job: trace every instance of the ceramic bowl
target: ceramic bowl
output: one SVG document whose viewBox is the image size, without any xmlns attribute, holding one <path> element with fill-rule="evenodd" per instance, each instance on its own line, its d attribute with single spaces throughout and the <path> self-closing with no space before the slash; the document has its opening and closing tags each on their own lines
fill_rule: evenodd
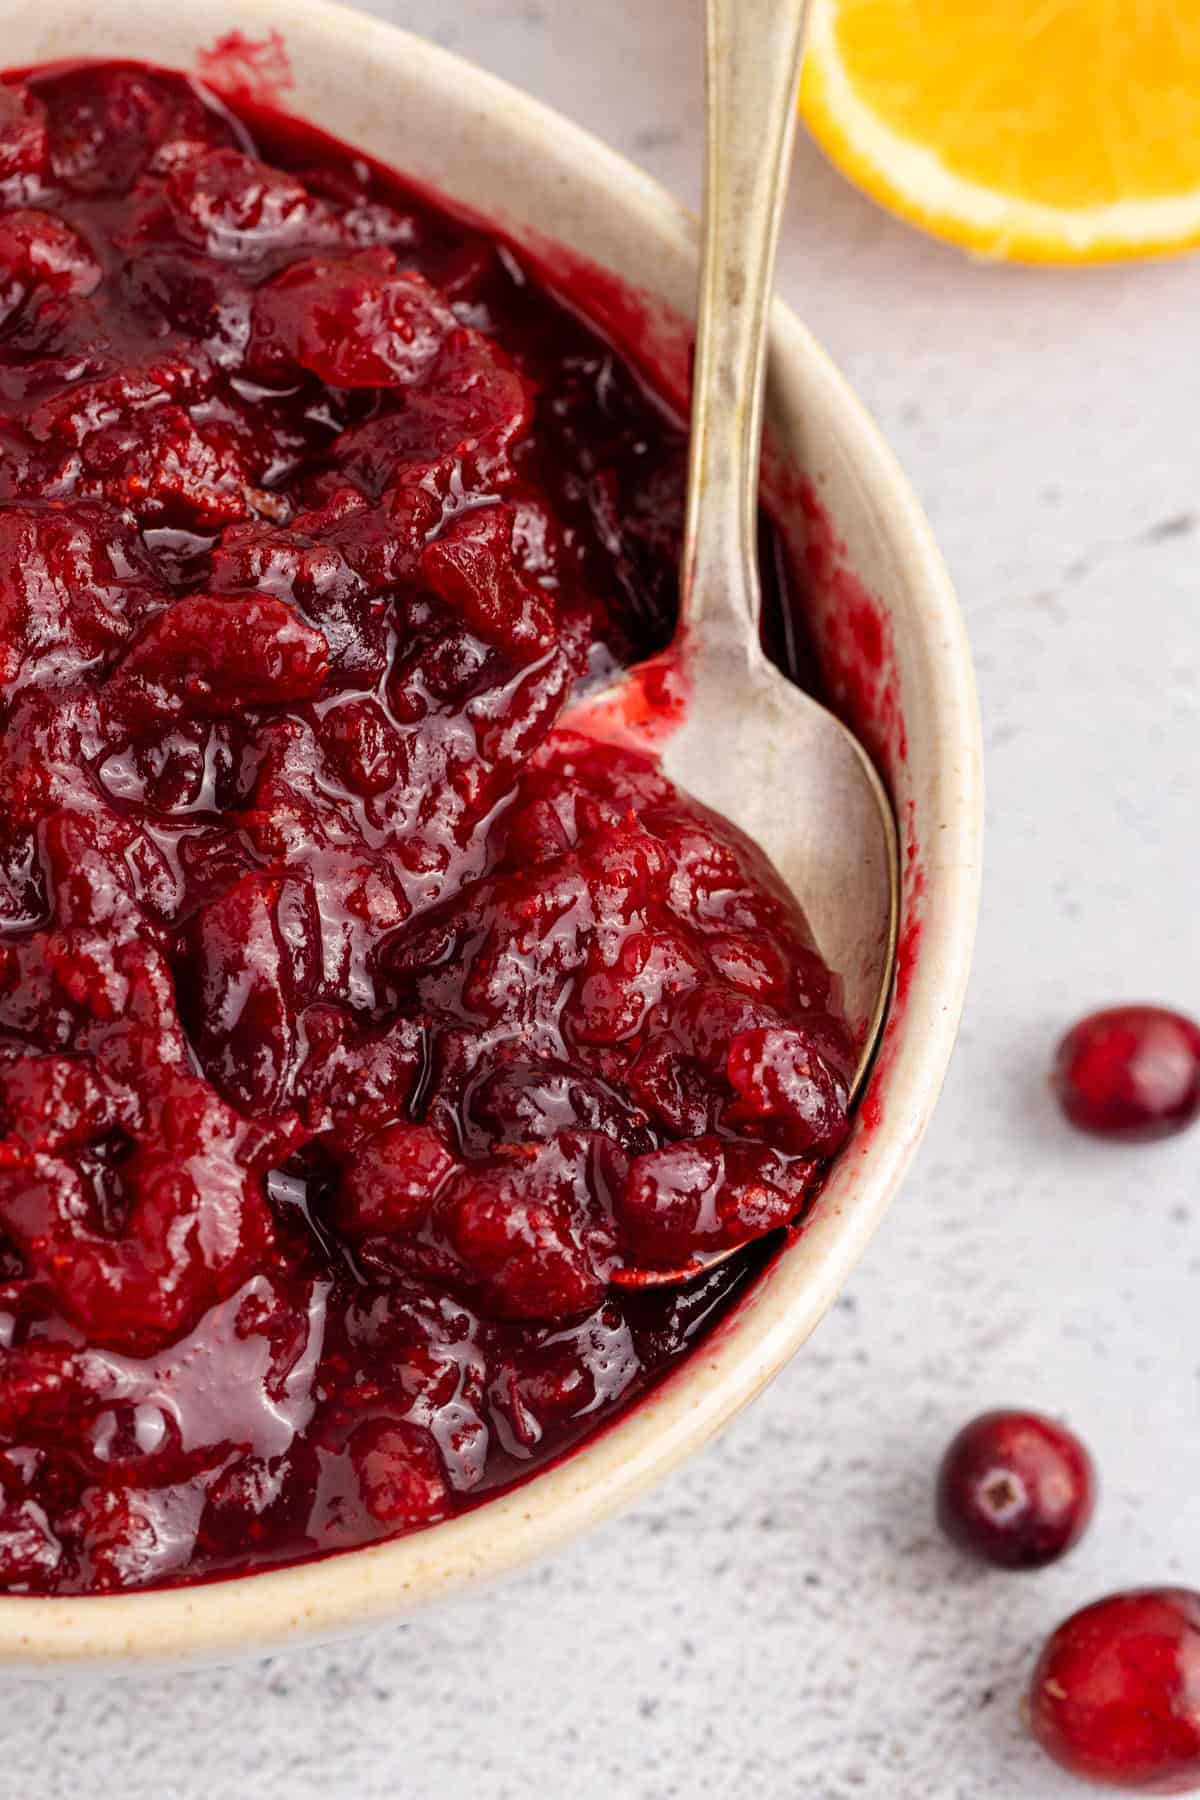
<svg viewBox="0 0 1200 1800">
<path fill-rule="evenodd" d="M 807 588 L 813 634 L 832 700 L 878 755 L 892 786 L 903 840 L 904 884 L 898 984 L 880 1056 L 854 1128 L 806 1229 L 711 1336 L 643 1402 L 562 1463 L 473 1512 L 406 1538 L 278 1571 L 187 1588 L 110 1597 L 0 1600 L 0 1664 L 28 1673 L 210 1661 L 382 1623 L 544 1554 L 645 1491 L 728 1422 L 792 1356 L 831 1305 L 894 1195 L 931 1114 L 953 1045 L 974 937 L 981 822 L 980 739 L 969 650 L 947 574 L 915 498 L 865 410 L 793 314 L 779 304 L 773 317 L 768 409 L 767 493 Z M 370 18 L 315 0 L 160 0 L 151 8 L 139 0 L 0 0 L 5 62 L 11 67 L 78 57 L 133 57 L 198 73 L 233 96 L 254 97 L 306 118 L 499 228 L 575 291 L 591 314 L 674 394 L 684 390 L 697 257 L 695 220 L 644 174 L 569 121 L 452 55 Z"/>
</svg>

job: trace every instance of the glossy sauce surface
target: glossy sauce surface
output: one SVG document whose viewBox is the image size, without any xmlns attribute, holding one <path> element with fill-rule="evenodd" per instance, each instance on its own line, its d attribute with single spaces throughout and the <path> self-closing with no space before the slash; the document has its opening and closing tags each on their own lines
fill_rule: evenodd
<svg viewBox="0 0 1200 1800">
<path fill-rule="evenodd" d="M 555 727 L 573 693 L 670 639 L 683 495 L 682 435 L 615 354 L 496 242 L 413 199 L 396 181 L 278 121 L 237 121 L 180 77 L 110 64 L 45 72 L 0 86 L 0 1589 L 84 1593 L 192 1579 L 348 1547 L 441 1519 L 562 1451 L 644 1390 L 749 1279 L 756 1251 L 674 1293 L 621 1288 L 627 1267 L 674 1268 L 789 1225 L 844 1137 L 850 1046 L 836 1015 L 835 987 L 773 872 L 739 834 L 673 790 L 652 764 Z"/>
</svg>

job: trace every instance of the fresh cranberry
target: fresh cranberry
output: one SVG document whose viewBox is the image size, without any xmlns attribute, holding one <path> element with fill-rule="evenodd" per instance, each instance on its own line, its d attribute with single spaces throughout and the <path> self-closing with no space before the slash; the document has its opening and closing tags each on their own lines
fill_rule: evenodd
<svg viewBox="0 0 1200 1800">
<path fill-rule="evenodd" d="M 1162 1795 L 1200 1789 L 1200 1595 L 1190 1590 L 1163 1588 L 1116 1593 L 1075 1613 L 1056 1629 L 1045 1645 L 1032 1677 L 1029 1701 L 1032 1731 L 1046 1752 L 1072 1774 L 1105 1786 Z"/>
<path fill-rule="evenodd" d="M 957 1545 L 984 1560 L 1005 1568 L 1032 1568 L 1051 1562 L 1073 1547 L 1086 1528 L 1094 1506 L 1094 1476 L 1090 1457 L 1081 1442 L 1068 1429 L 1036 1413 L 1001 1410 L 981 1414 L 958 1433 L 945 1453 L 938 1476 L 936 1496 L 937 1516 L 942 1529 Z"/>
<path fill-rule="evenodd" d="M 1058 1045 L 1052 1078 L 1065 1113 L 1075 1126 L 1098 1135 L 1132 1141 L 1146 1141 L 1171 1135 L 1186 1128 L 1200 1112 L 1200 1026 L 1186 1016 L 1164 1008 L 1147 1005 L 1126 1005 L 1098 1012 L 1078 1022 Z"/>
</svg>

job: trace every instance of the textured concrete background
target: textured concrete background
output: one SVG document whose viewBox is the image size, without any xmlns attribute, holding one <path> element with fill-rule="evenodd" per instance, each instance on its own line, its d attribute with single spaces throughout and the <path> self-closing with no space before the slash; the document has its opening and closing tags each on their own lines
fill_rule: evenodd
<svg viewBox="0 0 1200 1800">
<path fill-rule="evenodd" d="M 990 763 L 988 864 L 979 951 L 961 1046 L 923 1156 L 865 1264 L 813 1343 L 725 1438 L 635 1511 L 522 1580 L 370 1641 L 215 1674 L 60 1691 L 7 1688 L 0 1731 L 0 1793 L 27 1800 L 319 1800 L 655 1799 L 737 1791 L 756 1800 L 1050 1800 L 1082 1791 L 1050 1770 L 1021 1737 L 1016 1702 L 1036 1641 L 1065 1611 L 1117 1584 L 1200 1577 L 1196 1173 L 1200 1136 L 1147 1150 L 1110 1151 L 1069 1135 L 1050 1110 L 1041 1079 L 1052 1039 L 1075 1013 L 1112 998 L 1159 996 L 1200 1011 L 1195 782 L 1200 744 L 1199 267 L 1195 262 L 1072 275 L 974 267 L 875 211 L 800 145 L 780 282 L 876 413 L 923 497 L 957 580 L 975 646 Z M 700 162 L 699 1 L 378 0 L 377 10 L 469 54 L 569 112 L 692 198 Z M 928 1484 L 944 1439 L 975 1409 L 1011 1401 L 1068 1415 L 1092 1444 L 1103 1496 L 1090 1536 L 1065 1566 L 1028 1578 L 967 1569 L 930 1534 Z"/>
</svg>

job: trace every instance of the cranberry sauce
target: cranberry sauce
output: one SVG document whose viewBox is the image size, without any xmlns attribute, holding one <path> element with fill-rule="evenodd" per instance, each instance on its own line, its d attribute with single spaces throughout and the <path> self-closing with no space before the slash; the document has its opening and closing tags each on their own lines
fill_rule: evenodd
<svg viewBox="0 0 1200 1800">
<path fill-rule="evenodd" d="M 612 1286 L 624 1268 L 676 1268 L 786 1226 L 845 1135 L 849 1044 L 801 917 L 753 846 L 672 789 L 653 765 L 555 727 L 573 692 L 670 639 L 681 523 L 683 437 L 616 355 L 488 236 L 461 227 L 358 159 L 274 124 L 238 122 L 179 76 L 108 64 L 44 71 L 0 87 L 0 1589 L 53 1595 L 178 1582 L 360 1544 L 445 1517 L 570 1446 L 675 1359 L 752 1272 L 756 1251 L 674 1293 Z"/>
</svg>

